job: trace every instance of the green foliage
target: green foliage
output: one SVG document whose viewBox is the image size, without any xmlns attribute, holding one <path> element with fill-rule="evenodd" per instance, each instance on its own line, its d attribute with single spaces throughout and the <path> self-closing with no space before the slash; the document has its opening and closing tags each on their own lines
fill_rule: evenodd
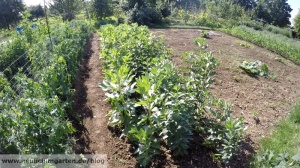
<svg viewBox="0 0 300 168">
<path fill-rule="evenodd" d="M 201 30 L 200 36 L 203 38 L 209 38 L 209 34 L 208 31 L 203 30 L 202 32 Z"/>
<path fill-rule="evenodd" d="M 112 19 L 113 18 L 106 18 L 104 19 L 103 19 L 96 21 L 94 25 L 96 28 L 100 28 L 101 26 L 109 24 L 116 25 L 117 25 L 117 21 Z"/>
<path fill-rule="evenodd" d="M 217 19 L 212 17 L 211 16 L 211 15 L 205 13 L 201 13 L 201 15 L 200 13 L 196 21 L 196 25 L 208 27 L 213 28 L 220 28 L 222 27 L 221 23 L 219 23 Z"/>
<path fill-rule="evenodd" d="M 255 16 L 255 17 L 263 20 L 270 24 L 272 24 L 280 27 L 284 27 L 290 24 L 289 18 L 291 17 L 290 13 L 292 10 L 290 6 L 287 2 L 287 0 L 260 0 L 254 10 Z"/>
<path fill-rule="evenodd" d="M 66 111 L 71 109 L 72 102 L 72 98 L 74 91 L 72 88 L 72 84 L 75 80 L 78 65 L 83 49 L 82 47 L 86 42 L 90 34 L 90 30 L 86 23 L 82 22 L 71 22 L 62 26 L 55 25 L 57 28 L 52 32 L 53 48 L 51 46 L 47 35 L 44 31 L 45 27 L 42 23 L 35 32 L 29 28 L 31 24 L 24 21 L 23 25 L 25 29 L 24 35 L 13 38 L 11 43 L 7 45 L 8 47 L 12 45 L 27 46 L 18 51 L 18 47 L 9 49 L 5 54 L 15 53 L 20 52 L 26 49 L 26 53 L 24 57 L 27 63 L 18 64 L 17 62 L 13 63 L 17 71 L 10 75 L 11 80 L 5 79 L 8 75 L 4 75 L 0 77 L 0 118 L 1 122 L 0 133 L 0 153 L 30 154 L 35 153 L 52 154 L 71 153 L 74 140 L 70 137 L 75 131 L 70 121 L 67 120 L 67 115 Z M 7 55 L 2 55 L 5 59 Z"/>
<path fill-rule="evenodd" d="M 70 21 L 74 19 L 75 19 L 75 15 L 81 10 L 82 6 L 82 1 L 80 0 L 51 0 L 50 7 L 61 15 L 63 21 Z"/>
<path fill-rule="evenodd" d="M 299 167 L 300 165 L 300 153 L 297 154 L 293 156 L 291 156 L 287 153 L 281 153 L 277 155 L 274 154 L 273 151 L 267 150 L 257 156 L 255 164 L 251 165 L 254 167 L 254 166 L 257 167 L 269 168 L 274 167 Z"/>
<path fill-rule="evenodd" d="M 162 21 L 162 14 L 157 9 L 150 7 L 138 7 L 137 3 L 134 7 L 126 12 L 126 15 L 128 23 L 138 23 L 139 25 L 143 25 L 152 26 L 155 24 L 160 24 Z"/>
<path fill-rule="evenodd" d="M 230 19 L 237 20 L 242 17 L 245 13 L 245 12 L 244 8 L 239 5 L 234 3 L 233 1 L 224 0 L 220 0 L 218 1 L 210 1 L 207 5 L 207 9 L 210 14 L 215 15 L 221 18 L 229 20 L 227 19 Z"/>
<path fill-rule="evenodd" d="M 198 25 L 210 27 L 215 28 L 228 27 L 232 27 L 236 25 L 241 21 L 250 20 L 250 18 L 249 14 L 245 11 L 244 7 L 242 7 L 237 3 L 233 1 L 229 0 L 215 0 L 211 1 L 207 1 L 206 5 L 206 9 L 205 12 L 200 14 L 197 19 L 196 24 Z"/>
<path fill-rule="evenodd" d="M 31 6 L 27 9 L 29 9 L 29 13 L 31 14 L 31 19 L 36 18 L 44 17 L 45 16 L 45 12 L 42 6 L 41 5 L 37 5 L 35 6 Z"/>
<path fill-rule="evenodd" d="M 240 6 L 245 8 L 245 10 L 253 9 L 256 5 L 256 1 L 254 0 L 233 0 L 234 3 L 240 5 Z"/>
<path fill-rule="evenodd" d="M 263 30 L 264 28 L 264 27 L 263 23 L 258 21 L 251 20 L 249 21 L 241 21 L 237 24 L 240 25 L 242 25 L 252 28 L 256 30 Z"/>
<path fill-rule="evenodd" d="M 258 152 L 253 159 L 251 163 L 251 167 L 300 167 L 299 156 L 300 156 L 298 143 L 300 143 L 299 137 L 300 133 L 300 106 L 299 101 L 291 111 L 289 116 L 283 119 L 278 123 L 270 136 L 263 138 L 260 142 L 260 147 Z"/>
<path fill-rule="evenodd" d="M 24 5 L 22 0 L 13 0 L 15 1 L 9 0 L 0 0 L 0 28 L 9 28 L 11 24 L 13 24 L 21 20 L 19 13 L 24 11 L 25 9 L 25 5 Z"/>
<path fill-rule="evenodd" d="M 241 46 L 245 48 L 251 48 L 252 46 L 250 44 L 243 41 L 237 41 L 236 43 Z"/>
<path fill-rule="evenodd" d="M 165 18 L 171 15 L 170 3 L 169 5 L 167 2 L 168 1 L 161 1 L 156 7 L 160 12 L 162 14 L 163 18 Z"/>
<path fill-rule="evenodd" d="M 237 26 L 239 27 L 235 27 L 228 31 L 226 32 L 233 35 L 261 46 L 282 55 L 289 59 L 298 64 L 300 64 L 300 42 L 296 40 L 278 34 L 274 34 L 268 31 L 257 31 L 251 28 L 244 26 Z"/>
<path fill-rule="evenodd" d="M 155 129 L 148 126 L 144 126 L 144 128 L 140 128 L 138 131 L 137 127 L 132 128 L 129 132 L 129 135 L 134 142 L 135 140 L 138 144 L 138 149 L 136 150 L 136 154 L 137 152 L 139 156 L 137 158 L 138 162 L 143 166 L 147 166 L 149 162 L 150 162 L 152 157 L 158 154 L 160 149 L 160 144 L 159 139 L 158 139 L 154 137 Z"/>
<path fill-rule="evenodd" d="M 239 66 L 248 73 L 252 75 L 257 75 L 267 78 L 268 76 L 269 70 L 267 66 L 268 65 L 263 64 L 261 61 L 249 62 L 245 61 Z"/>
<path fill-rule="evenodd" d="M 224 164 L 228 164 L 230 160 L 233 156 L 239 145 L 239 143 L 243 141 L 243 134 L 246 129 L 243 122 L 243 118 L 239 118 L 235 120 L 231 117 L 231 112 L 230 105 L 222 101 L 217 99 L 211 98 L 209 101 L 209 105 L 207 108 L 208 111 L 210 111 L 210 116 L 208 120 L 204 120 L 204 128 L 203 126 L 205 132 L 209 133 L 209 135 L 204 143 L 207 147 L 213 147 L 217 152 L 213 155 L 217 158 L 220 158 Z"/>
<path fill-rule="evenodd" d="M 217 64 L 211 53 L 199 52 L 199 56 L 192 53 L 184 54 L 189 68 L 181 72 L 176 69 L 168 58 L 168 51 L 164 46 L 162 39 L 153 37 L 148 31 L 147 27 L 139 27 L 135 24 L 133 25 L 119 25 L 117 28 L 111 25 L 103 26 L 100 31 L 102 49 L 101 54 L 104 64 L 104 68 L 105 80 L 99 85 L 105 92 L 111 104 L 112 109 L 108 114 L 109 120 L 109 124 L 115 127 L 122 128 L 123 136 L 127 136 L 132 142 L 138 146 L 136 152 L 138 154 L 137 161 L 143 166 L 149 165 L 153 157 L 159 153 L 161 142 L 164 142 L 174 155 L 183 155 L 188 153 L 189 146 L 189 142 L 193 140 L 193 134 L 199 134 L 204 137 L 205 143 L 210 145 L 225 164 L 230 160 L 237 149 L 239 143 L 242 139 L 242 133 L 244 128 L 241 120 L 233 120 L 230 116 L 229 111 L 229 106 L 220 101 L 212 101 L 208 89 L 213 80 L 212 76 L 215 74 L 213 70 Z M 205 40 L 198 39 L 194 41 L 200 47 L 205 46 Z M 211 104 L 215 105 L 206 111 L 206 107 Z M 215 141 L 215 137 L 223 137 Z"/>
<path fill-rule="evenodd" d="M 178 12 L 179 17 L 183 20 L 184 20 L 185 24 L 187 24 L 188 20 L 189 22 L 190 16 L 189 12 L 182 9 L 181 8 Z"/>
<path fill-rule="evenodd" d="M 294 19 L 294 27 L 295 31 L 297 34 L 298 38 L 300 38 L 300 12 L 298 12 L 298 13 Z"/>
<path fill-rule="evenodd" d="M 99 19 L 104 19 L 102 18 L 108 17 L 113 15 L 113 10 L 112 1 L 110 0 L 93 0 L 93 3 L 92 4 L 93 10 L 92 10 L 95 17 Z"/>
<path fill-rule="evenodd" d="M 290 30 L 287 28 L 282 28 L 275 26 L 271 25 L 267 25 L 265 28 L 265 30 L 269 31 L 275 34 L 280 34 L 289 38 L 292 38 L 292 34 L 291 30 Z"/>
</svg>

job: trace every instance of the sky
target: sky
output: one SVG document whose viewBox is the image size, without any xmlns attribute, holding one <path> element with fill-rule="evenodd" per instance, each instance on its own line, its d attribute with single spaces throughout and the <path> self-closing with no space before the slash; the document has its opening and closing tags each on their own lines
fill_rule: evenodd
<svg viewBox="0 0 300 168">
<path fill-rule="evenodd" d="M 293 20 L 293 19 L 297 14 L 300 8 L 300 0 L 288 0 L 289 5 L 290 5 L 293 10 L 291 13 L 291 20 L 290 18 L 292 24 Z"/>
<path fill-rule="evenodd" d="M 44 0 L 23 0 L 24 4 L 25 2 L 25 5 L 29 6 L 42 4 L 41 5 L 45 4 L 44 3 Z M 47 0 L 46 1 L 47 3 Z"/>
<path fill-rule="evenodd" d="M 298 12 L 300 8 L 300 0 L 288 0 L 289 5 L 290 5 L 293 10 L 291 13 L 291 21 L 292 21 L 294 17 L 295 17 Z M 24 2 L 27 6 L 36 5 L 40 4 L 43 5 L 43 0 L 23 0 Z M 50 0 L 46 0 L 46 2 L 48 1 Z"/>
</svg>

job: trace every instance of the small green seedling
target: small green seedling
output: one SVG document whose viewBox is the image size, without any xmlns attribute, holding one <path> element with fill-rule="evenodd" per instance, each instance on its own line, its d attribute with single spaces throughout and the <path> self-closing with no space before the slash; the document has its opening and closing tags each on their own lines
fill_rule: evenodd
<svg viewBox="0 0 300 168">
<path fill-rule="evenodd" d="M 237 44 L 245 48 L 252 48 L 252 46 L 248 43 L 241 41 L 236 41 Z"/>
</svg>

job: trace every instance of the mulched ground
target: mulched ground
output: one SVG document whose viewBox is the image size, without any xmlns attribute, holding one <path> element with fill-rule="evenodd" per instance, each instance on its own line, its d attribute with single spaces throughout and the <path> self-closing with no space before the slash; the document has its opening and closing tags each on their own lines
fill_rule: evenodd
<svg viewBox="0 0 300 168">
<path fill-rule="evenodd" d="M 207 50 L 212 51 L 220 64 L 216 70 L 215 82 L 210 90 L 214 96 L 233 103 L 234 116 L 238 117 L 243 116 L 248 127 L 246 134 L 247 141 L 243 145 L 243 149 L 239 156 L 234 160 L 231 167 L 245 167 L 246 158 L 258 148 L 257 144 L 260 139 L 270 134 L 272 129 L 281 118 L 287 115 L 292 106 L 300 97 L 300 86 L 297 81 L 299 78 L 300 67 L 285 59 L 281 63 L 275 59 L 279 56 L 267 50 L 251 44 L 252 48 L 245 48 L 236 43 L 239 39 L 219 32 L 215 32 L 220 36 L 213 36 L 206 41 L 209 46 Z M 77 116 L 78 122 L 72 117 L 73 122 L 78 131 L 75 137 L 78 141 L 74 148 L 77 153 L 90 153 L 107 154 L 109 167 L 115 168 L 124 167 L 137 167 L 133 148 L 128 141 L 119 138 L 120 134 L 107 126 L 107 121 L 105 116 L 110 109 L 110 105 L 105 99 L 105 95 L 98 85 L 103 79 L 102 69 L 101 68 L 102 64 L 99 58 L 99 38 L 97 34 L 93 34 L 90 43 L 85 46 L 85 55 L 81 63 L 76 84 L 75 85 L 76 93 L 74 97 L 74 103 L 72 116 Z M 216 167 L 221 166 L 209 156 L 209 149 L 198 147 L 200 141 L 195 140 L 191 145 L 192 147 L 187 156 L 181 157 L 173 157 L 168 149 L 162 149 L 163 153 L 156 157 L 152 167 Z M 190 52 L 198 48 L 193 43 L 193 39 L 200 36 L 199 30 L 153 29 L 152 31 L 156 36 L 164 35 L 166 45 L 172 48 L 173 62 L 178 67 L 183 66 L 181 54 L 186 51 Z M 276 73 L 277 80 L 251 77 L 238 67 L 244 60 L 251 61 L 260 60 L 268 66 L 271 72 Z"/>
</svg>

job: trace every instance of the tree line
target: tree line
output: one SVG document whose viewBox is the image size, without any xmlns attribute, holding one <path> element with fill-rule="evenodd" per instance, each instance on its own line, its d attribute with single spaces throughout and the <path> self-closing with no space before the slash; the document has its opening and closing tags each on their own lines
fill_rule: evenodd
<svg viewBox="0 0 300 168">
<path fill-rule="evenodd" d="M 286 27 L 291 24 L 289 20 L 292 9 L 286 0 L 89 0 L 91 1 L 83 0 L 47 0 L 47 5 L 49 8 L 51 14 L 56 15 L 60 15 L 64 21 L 68 20 L 69 21 L 75 18 L 76 14 L 87 7 L 88 7 L 93 17 L 100 19 L 121 13 L 125 15 L 126 19 L 129 23 L 134 22 L 145 25 L 150 25 L 161 23 L 162 18 L 170 16 L 174 9 L 181 9 L 185 11 L 191 11 L 196 12 L 209 10 L 214 11 L 209 14 L 215 14 L 219 17 L 226 18 L 230 17 L 235 19 L 235 16 L 231 16 L 232 14 L 239 18 L 239 13 L 237 9 L 230 9 L 233 8 L 239 8 L 254 20 L 259 20 L 266 23 L 281 27 Z M 26 9 L 31 12 L 32 18 L 44 17 L 44 8 L 40 5 L 28 7 L 24 5 L 22 0 L 0 0 L 0 28 L 8 28 L 19 21 L 23 13 Z M 295 26 L 299 25 L 295 22 Z"/>
</svg>

